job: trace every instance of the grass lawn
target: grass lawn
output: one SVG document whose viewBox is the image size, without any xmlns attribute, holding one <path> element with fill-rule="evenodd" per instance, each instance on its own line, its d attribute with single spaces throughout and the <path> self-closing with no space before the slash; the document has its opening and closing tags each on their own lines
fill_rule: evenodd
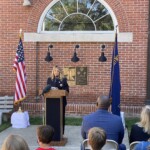
<svg viewBox="0 0 150 150">
<path fill-rule="evenodd" d="M 140 121 L 140 118 L 125 118 L 126 128 L 127 126 L 128 132 L 129 134 L 131 130 L 131 126 L 135 123 Z"/>
<path fill-rule="evenodd" d="M 70 117 L 66 117 L 66 125 L 79 126 L 80 126 L 82 122 L 82 118 Z M 126 118 L 125 120 L 126 126 L 128 129 L 128 130 L 130 134 L 131 127 L 134 123 L 139 121 L 139 118 Z M 31 116 L 30 120 L 30 124 L 33 125 L 42 125 L 42 121 L 43 122 L 41 117 L 36 117 L 32 118 Z M 0 132 L 11 126 L 10 122 L 5 122 L 3 123 L 2 124 L 1 126 L 0 124 Z"/>
<path fill-rule="evenodd" d="M 11 124 L 7 122 L 5 122 L 1 124 L 0 127 L 0 132 L 6 129 L 11 126 Z"/>
<path fill-rule="evenodd" d="M 80 126 L 82 122 L 82 118 L 76 118 L 70 117 L 66 117 L 65 120 L 65 124 L 67 125 Z M 36 117 L 34 118 L 30 118 L 30 124 L 35 125 L 42 125 L 43 122 L 41 117 Z"/>
</svg>

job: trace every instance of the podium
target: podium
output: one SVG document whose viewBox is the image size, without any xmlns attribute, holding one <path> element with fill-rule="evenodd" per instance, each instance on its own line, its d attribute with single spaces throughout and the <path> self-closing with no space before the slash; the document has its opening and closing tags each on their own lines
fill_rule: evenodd
<svg viewBox="0 0 150 150">
<path fill-rule="evenodd" d="M 68 94 L 69 93 L 65 90 L 50 90 L 50 91 L 44 94 L 45 106 L 45 119 L 44 124 L 49 125 L 53 127 L 55 131 L 53 139 L 53 141 L 61 141 L 63 133 L 63 96 L 67 96 Z"/>
</svg>

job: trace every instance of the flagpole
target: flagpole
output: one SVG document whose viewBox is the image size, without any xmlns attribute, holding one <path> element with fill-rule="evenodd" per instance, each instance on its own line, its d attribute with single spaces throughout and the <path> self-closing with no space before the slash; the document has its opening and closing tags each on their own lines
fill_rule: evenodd
<svg viewBox="0 0 150 150">
<path fill-rule="evenodd" d="M 112 87 L 112 81 L 114 74 L 114 69 L 113 60 L 112 61 L 112 65 L 113 69 L 111 70 L 113 70 L 111 78 L 111 85 L 110 90 L 111 88 L 110 92 L 109 97 L 111 97 Z M 115 34 L 115 38 L 114 43 L 117 42 L 116 41 L 117 31 L 118 25 L 116 25 L 116 29 L 115 32 L 116 30 Z M 114 44 L 113 51 L 113 57 L 114 59 L 115 53 L 115 44 Z"/>
<path fill-rule="evenodd" d="M 114 59 L 113 61 L 115 54 L 115 45 L 117 33 L 118 25 L 116 25 L 115 29 L 116 27 L 115 32 L 114 45 L 113 50 L 112 59 L 112 63 L 111 72 L 112 70 L 111 74 L 111 78 L 110 91 L 109 95 L 111 106 L 110 104 L 109 111 L 112 112 L 112 86 L 114 74 Z"/>
<path fill-rule="evenodd" d="M 21 104 L 21 100 L 18 104 L 18 111 L 16 112 L 21 113 L 22 113 Z M 22 29 L 20 27 L 19 36 L 20 40 L 22 37 Z"/>
</svg>

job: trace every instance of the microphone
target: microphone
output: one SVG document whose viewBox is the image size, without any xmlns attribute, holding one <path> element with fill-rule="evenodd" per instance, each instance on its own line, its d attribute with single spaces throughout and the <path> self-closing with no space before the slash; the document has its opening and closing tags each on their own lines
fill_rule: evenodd
<svg viewBox="0 0 150 150">
<path fill-rule="evenodd" d="M 51 91 L 51 85 L 48 84 L 43 90 L 41 95 L 43 95 L 49 91 L 50 89 Z"/>
<path fill-rule="evenodd" d="M 56 83 L 60 80 L 59 77 L 56 76 L 55 79 L 55 83 Z"/>
</svg>

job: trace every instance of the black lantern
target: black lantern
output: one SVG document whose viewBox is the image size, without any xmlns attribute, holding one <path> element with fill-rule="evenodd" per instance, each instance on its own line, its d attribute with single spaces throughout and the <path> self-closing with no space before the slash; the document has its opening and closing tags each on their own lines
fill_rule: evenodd
<svg viewBox="0 0 150 150">
<path fill-rule="evenodd" d="M 107 59 L 104 54 L 105 46 L 106 45 L 102 45 L 101 48 L 101 56 L 99 57 L 99 61 L 102 62 L 108 61 L 107 60 Z"/>
<path fill-rule="evenodd" d="M 73 57 L 71 59 L 72 62 L 78 62 L 80 59 L 77 57 L 76 48 L 79 48 L 79 45 L 76 45 L 74 51 Z"/>
<path fill-rule="evenodd" d="M 50 54 L 50 48 L 53 48 L 53 45 L 49 45 L 48 48 L 47 56 L 45 57 L 45 61 L 49 62 L 53 60 L 52 56 Z"/>
</svg>

